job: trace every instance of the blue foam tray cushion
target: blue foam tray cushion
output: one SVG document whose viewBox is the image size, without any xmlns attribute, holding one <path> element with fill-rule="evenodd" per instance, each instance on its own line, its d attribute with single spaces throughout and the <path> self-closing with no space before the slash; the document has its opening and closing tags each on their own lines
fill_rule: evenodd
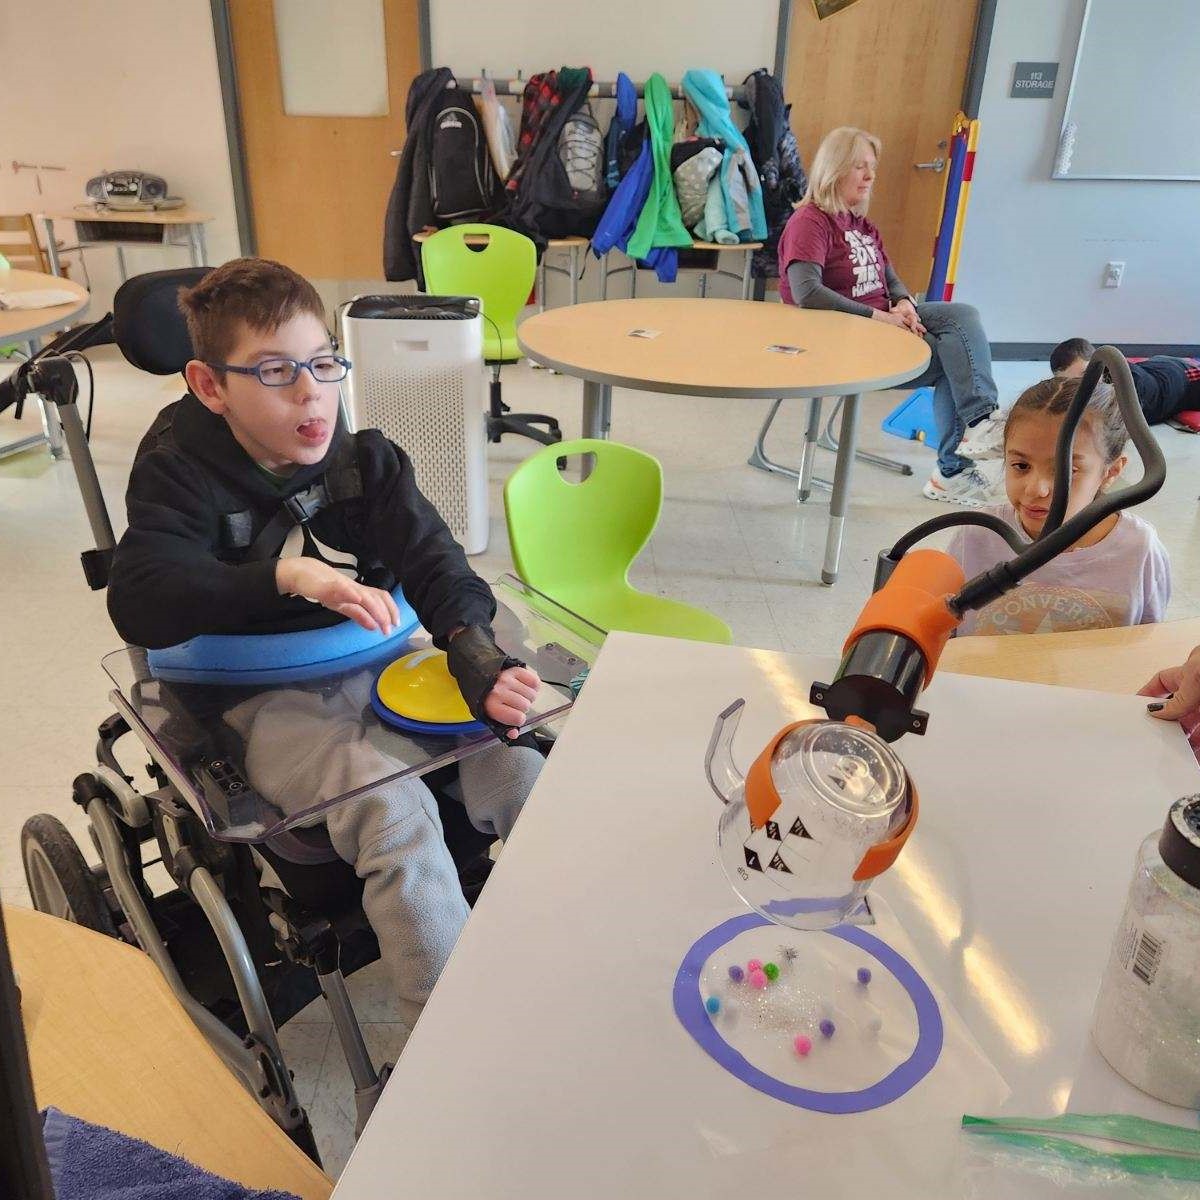
<svg viewBox="0 0 1200 1200">
<path fill-rule="evenodd" d="M 244 684 L 282 682 L 322 673 L 335 665 L 353 666 L 356 660 L 370 661 L 385 647 L 398 647 L 421 623 L 399 587 L 392 592 L 400 618 L 392 633 L 384 638 L 378 631 L 368 631 L 349 619 L 323 628 L 293 632 L 237 635 L 202 635 L 171 647 L 148 651 L 148 664 L 155 677 L 173 682 Z"/>
</svg>

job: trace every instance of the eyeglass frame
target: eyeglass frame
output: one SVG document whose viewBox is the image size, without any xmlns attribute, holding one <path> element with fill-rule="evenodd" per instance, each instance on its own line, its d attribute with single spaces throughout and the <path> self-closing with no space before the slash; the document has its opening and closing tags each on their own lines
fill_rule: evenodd
<svg viewBox="0 0 1200 1200">
<path fill-rule="evenodd" d="M 282 357 L 265 359 L 252 367 L 205 361 L 205 365 L 214 370 L 226 371 L 246 376 L 256 377 L 261 386 L 270 388 L 287 387 L 295 384 L 302 369 L 307 369 L 316 383 L 331 383 L 340 382 L 346 378 L 352 368 L 352 362 L 340 355 L 330 352 L 314 355 L 309 360 L 303 361 Z M 290 380 L 279 383 L 268 383 L 261 376 L 261 370 L 266 364 L 291 363 L 295 369 Z M 344 373 L 336 380 L 322 380 L 317 377 L 312 365 L 317 359 L 331 359 L 344 367 Z"/>
</svg>

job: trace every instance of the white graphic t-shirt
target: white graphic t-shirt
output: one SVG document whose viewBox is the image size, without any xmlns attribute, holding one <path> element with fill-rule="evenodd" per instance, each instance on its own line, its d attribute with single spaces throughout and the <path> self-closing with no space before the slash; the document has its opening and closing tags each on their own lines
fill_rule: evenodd
<svg viewBox="0 0 1200 1200">
<path fill-rule="evenodd" d="M 1036 633 L 1129 626 L 1162 621 L 1171 594 L 1170 567 L 1167 554 L 1151 524 L 1124 510 L 1110 534 L 1094 545 L 1065 552 L 1026 578 L 1017 588 L 977 612 L 967 613 L 957 635 Z M 957 529 L 948 549 L 963 567 L 968 579 L 1014 555 L 1000 536 L 975 525 Z M 994 513 L 1025 536 L 1010 503 L 982 510 Z"/>
<path fill-rule="evenodd" d="M 851 298 L 858 300 L 865 296 L 874 294 L 884 287 L 884 281 L 880 253 L 875 239 L 854 228 L 846 228 L 843 234 L 846 243 L 849 262 L 854 279 L 851 289 Z"/>
</svg>

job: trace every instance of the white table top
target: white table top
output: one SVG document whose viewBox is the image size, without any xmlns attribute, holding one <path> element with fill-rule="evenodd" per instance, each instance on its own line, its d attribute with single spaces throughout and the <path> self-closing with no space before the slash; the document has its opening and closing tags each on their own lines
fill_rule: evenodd
<svg viewBox="0 0 1200 1200">
<path fill-rule="evenodd" d="M 807 310 L 784 304 L 723 299 L 649 298 L 601 301 L 555 308 L 525 319 L 517 328 L 518 343 L 529 358 L 570 375 L 599 383 L 657 392 L 728 397 L 787 397 L 849 394 L 893 387 L 918 376 L 925 368 L 931 355 L 923 339 L 886 323 L 830 311 Z M 770 350 L 772 346 L 796 347 L 802 353 L 792 354 Z M 633 336 L 633 330 L 651 331 L 655 337 Z"/>
<path fill-rule="evenodd" d="M 901 1100 L 868 1114 L 825 1116 L 773 1100 L 728 1075 L 691 1040 L 672 1014 L 671 987 L 681 959 L 697 937 L 743 910 L 715 859 L 715 830 L 720 807 L 703 776 L 703 758 L 715 715 L 738 695 L 748 701 L 734 753 L 743 769 L 783 722 L 806 717 L 809 683 L 832 672 L 834 660 L 613 633 L 335 1192 L 337 1200 L 397 1200 L 402 1197 L 727 1197 L 747 1189 L 813 1196 L 951 1197 L 964 1195 L 958 1117 L 972 1098 L 949 1093 L 957 1109 L 930 1114 L 932 1074 Z M 874 888 L 912 943 L 915 965 L 941 999 L 949 1028 L 955 1009 L 1012 1092 L 987 1113 L 1132 1112 L 1188 1124 L 1195 1116 L 1150 1100 L 1111 1072 L 1089 1041 L 1090 1011 L 1142 838 L 1159 827 L 1172 800 L 1196 788 L 1196 763 L 1177 728 L 1148 719 L 1138 698 L 942 674 L 926 695 L 930 734 L 897 745 L 921 792 L 921 820 L 897 864 Z M 1040 1197 L 1042 1184 L 1024 1175 L 973 1195 Z"/>
<path fill-rule="evenodd" d="M 0 343 L 28 340 L 62 328 L 81 316 L 87 308 L 90 298 L 88 291 L 80 285 L 68 279 L 43 273 L 10 268 L 0 270 L 0 291 L 34 291 L 47 289 L 72 292 L 77 298 L 74 302 L 41 309 L 0 310 Z"/>
</svg>

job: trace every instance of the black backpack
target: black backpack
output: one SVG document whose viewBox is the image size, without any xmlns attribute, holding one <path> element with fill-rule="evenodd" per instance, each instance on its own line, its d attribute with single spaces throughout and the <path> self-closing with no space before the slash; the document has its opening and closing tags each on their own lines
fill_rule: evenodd
<svg viewBox="0 0 1200 1200">
<path fill-rule="evenodd" d="M 471 94 L 455 86 L 447 91 L 433 118 L 429 169 L 431 196 L 434 216 L 439 223 L 465 222 L 481 218 L 491 213 L 495 205 L 499 182 L 491 161 L 483 128 Z"/>
<path fill-rule="evenodd" d="M 778 81 L 763 67 L 748 75 L 744 82 L 745 98 L 738 103 L 751 113 L 745 136 L 761 179 L 768 236 L 762 249 L 753 253 L 752 274 L 760 278 L 775 278 L 778 274 L 778 241 L 786 222 L 807 188 L 807 180 L 796 141 L 790 127 L 790 105 L 786 104 Z"/>
<path fill-rule="evenodd" d="M 584 111 L 592 76 L 589 70 L 572 88 L 561 91 L 557 110 L 548 118 L 531 153 L 518 191 L 505 220 L 512 227 L 538 240 L 573 236 L 591 237 L 607 202 L 607 189 L 604 179 L 603 139 L 590 111 Z M 575 182 L 568 172 L 567 161 L 574 165 Z"/>
</svg>

